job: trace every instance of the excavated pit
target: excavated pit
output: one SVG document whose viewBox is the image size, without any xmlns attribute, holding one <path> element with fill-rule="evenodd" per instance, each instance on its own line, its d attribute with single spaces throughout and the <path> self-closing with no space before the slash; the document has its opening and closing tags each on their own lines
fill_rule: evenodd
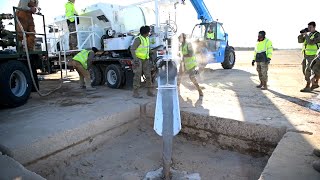
<svg viewBox="0 0 320 180">
<path fill-rule="evenodd" d="M 243 154 L 247 154 L 255 157 L 270 156 L 274 150 L 278 143 L 286 132 L 286 128 L 281 126 L 277 127 L 274 127 L 266 125 L 239 121 L 229 119 L 203 115 L 195 113 L 187 112 L 181 112 L 182 124 L 184 128 L 183 128 L 181 133 L 185 136 L 190 139 L 199 141 L 208 144 L 212 144 L 218 146 L 223 149 L 226 149 L 239 152 Z"/>
<path fill-rule="evenodd" d="M 214 117 L 204 116 L 199 114 L 187 112 L 181 112 L 183 128 L 180 134 L 174 138 L 172 168 L 179 171 L 185 171 L 189 173 L 199 173 L 201 178 L 205 180 L 216 179 L 241 180 L 258 179 L 267 163 L 269 157 L 285 132 L 284 128 L 275 128 L 263 125 L 242 122 Z M 119 135 L 113 137 L 99 145 L 91 147 L 85 151 L 80 152 L 76 154 L 71 153 L 69 157 L 62 160 L 51 158 L 56 163 L 47 163 L 43 160 L 42 165 L 34 164 L 28 167 L 48 180 L 59 179 L 104 179 L 108 180 L 125 179 L 130 180 L 143 179 L 148 172 L 157 170 L 161 167 L 162 159 L 162 139 L 152 129 L 153 121 L 152 117 L 144 117 L 131 123 L 131 125 L 127 125 L 127 130 Z"/>
</svg>

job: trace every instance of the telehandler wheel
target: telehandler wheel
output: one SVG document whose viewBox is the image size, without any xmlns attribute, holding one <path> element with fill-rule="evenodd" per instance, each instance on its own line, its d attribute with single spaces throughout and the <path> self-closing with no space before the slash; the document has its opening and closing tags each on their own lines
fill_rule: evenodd
<svg viewBox="0 0 320 180">
<path fill-rule="evenodd" d="M 222 67 L 225 69 L 232 69 L 234 67 L 235 61 L 235 55 L 234 48 L 231 46 L 227 46 L 226 48 L 224 62 L 222 63 Z"/>
<path fill-rule="evenodd" d="M 105 79 L 108 87 L 118 89 L 121 85 L 123 76 L 123 72 L 122 72 L 120 67 L 119 65 L 111 64 L 112 65 L 108 65 L 105 72 Z"/>
<path fill-rule="evenodd" d="M 0 104 L 1 104 L 8 107 L 16 107 L 22 105 L 27 102 L 28 99 L 30 95 L 32 87 L 32 82 L 30 74 L 28 69 L 26 65 L 19 61 L 13 60 L 9 60 L 9 61 L 0 65 L 0 98 Z"/>
<path fill-rule="evenodd" d="M 95 65 L 91 65 L 93 66 L 90 66 L 89 70 L 91 81 L 91 85 L 93 86 L 97 86 L 101 84 L 102 80 L 102 73 L 100 69 L 100 68 Z"/>
</svg>

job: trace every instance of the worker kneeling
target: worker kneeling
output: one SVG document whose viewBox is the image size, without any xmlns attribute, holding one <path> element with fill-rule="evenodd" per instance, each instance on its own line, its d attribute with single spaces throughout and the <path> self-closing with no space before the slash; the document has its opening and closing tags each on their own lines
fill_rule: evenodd
<svg viewBox="0 0 320 180">
<path fill-rule="evenodd" d="M 80 79 L 80 88 L 88 90 L 94 90 L 96 89 L 91 86 L 90 72 L 89 74 L 88 67 L 90 67 L 92 65 L 92 61 L 96 52 L 98 51 L 98 49 L 94 47 L 92 47 L 92 50 L 87 50 L 85 49 L 81 51 L 72 58 L 74 59 L 70 61 L 69 64 L 74 67 L 77 71 L 79 75 Z"/>
<path fill-rule="evenodd" d="M 203 93 L 195 77 L 196 72 L 195 68 L 197 67 L 197 63 L 196 58 L 194 55 L 191 43 L 187 43 L 186 40 L 186 34 L 182 33 L 179 37 L 180 47 L 179 49 L 180 53 L 178 54 L 182 55 L 182 60 L 180 64 L 178 80 L 178 89 L 181 89 L 179 88 L 181 81 L 181 76 L 183 72 L 183 67 L 187 72 L 188 74 L 190 79 L 192 82 L 196 87 L 199 93 L 199 96 L 202 97 L 203 95 Z"/>
</svg>

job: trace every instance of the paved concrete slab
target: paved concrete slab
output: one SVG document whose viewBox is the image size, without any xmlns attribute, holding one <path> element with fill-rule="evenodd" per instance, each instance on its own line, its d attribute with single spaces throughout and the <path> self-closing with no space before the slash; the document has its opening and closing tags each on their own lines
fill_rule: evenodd
<svg viewBox="0 0 320 180">
<path fill-rule="evenodd" d="M 5 155 L 0 155 L 0 179 L 3 180 L 45 180 L 45 179 L 35 173 L 32 172 L 26 169 L 19 163 L 10 157 Z"/>
<path fill-rule="evenodd" d="M 277 180 L 282 179 L 299 180 L 303 179 L 314 180 L 320 180 L 320 173 L 314 170 L 312 166 L 312 162 L 320 158 L 312 154 L 314 147 L 320 147 L 320 141 L 319 136 L 309 135 L 296 133 L 292 132 L 288 132 L 279 143 L 272 155 L 269 159 L 267 164 L 259 179 L 260 180 Z"/>
<path fill-rule="evenodd" d="M 24 165 L 32 163 L 37 160 L 45 157 L 67 148 L 85 141 L 113 128 L 117 127 L 134 120 L 140 117 L 140 102 L 133 101 L 128 97 L 131 95 L 130 91 L 114 90 L 104 87 L 99 87 L 97 91 L 89 94 L 82 90 L 78 90 L 74 87 L 65 86 L 66 89 L 62 88 L 59 92 L 47 97 L 41 99 L 34 94 L 29 103 L 16 109 L 4 109 L 0 114 L 0 149 Z"/>
</svg>

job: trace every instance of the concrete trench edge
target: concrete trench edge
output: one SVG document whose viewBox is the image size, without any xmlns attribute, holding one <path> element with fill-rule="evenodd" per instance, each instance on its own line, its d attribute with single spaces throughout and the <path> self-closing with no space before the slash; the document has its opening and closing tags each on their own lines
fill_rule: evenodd
<svg viewBox="0 0 320 180">
<path fill-rule="evenodd" d="M 45 155 L 39 157 L 35 159 L 23 162 L 19 161 L 19 158 L 15 158 L 16 156 L 21 157 L 16 153 L 22 152 L 23 148 L 21 151 L 13 151 L 9 148 L 2 145 L 0 145 L 0 151 L 12 157 L 17 161 L 27 167 L 31 170 L 38 172 L 37 164 L 46 164 L 47 166 L 46 160 L 51 158 L 56 155 L 65 153 L 68 155 L 61 155 L 65 158 L 71 153 L 66 151 L 71 151 L 79 146 L 79 148 L 74 152 L 82 152 L 88 150 L 89 146 L 88 144 L 94 144 L 94 146 L 98 146 L 112 137 L 103 137 L 104 135 L 113 133 L 118 136 L 126 132 L 132 124 L 137 124 L 139 119 L 152 118 L 152 113 L 155 112 L 148 109 L 155 103 L 148 103 L 140 104 L 139 107 L 137 105 L 134 109 L 129 108 L 128 112 L 134 112 L 136 116 L 132 116 L 124 122 L 111 126 L 108 128 L 86 137 L 76 142 L 71 143 L 64 147 L 52 152 L 49 152 Z M 268 142 L 269 145 L 274 147 L 270 154 L 267 154 L 271 157 L 273 152 L 277 147 L 279 142 L 284 138 L 286 133 L 290 132 L 300 134 L 307 134 L 312 135 L 312 132 L 306 132 L 294 131 L 290 129 L 282 127 L 276 127 L 260 124 L 265 128 L 270 129 L 270 128 L 275 130 L 274 132 L 278 137 L 272 140 L 280 140 L 276 142 L 274 141 Z M 102 121 L 111 117 L 113 119 L 117 119 L 125 113 L 116 113 L 109 116 L 97 119 Z M 254 143 L 253 139 L 241 136 L 231 136 L 231 138 L 239 139 L 245 141 L 251 141 Z M 235 121 L 238 123 L 249 124 L 249 126 L 259 126 L 261 125 L 249 122 L 241 122 L 236 120 L 228 119 L 226 120 L 231 121 Z M 182 117 L 189 113 L 194 114 L 195 113 L 185 111 L 181 111 L 181 115 Z M 182 121 L 183 127 L 190 128 L 192 127 L 185 122 L 187 121 Z M 224 120 L 224 118 L 212 116 L 207 117 L 210 118 L 216 118 L 216 120 Z M 230 149 L 227 144 L 226 149 L 235 150 L 239 150 L 240 154 L 244 152 L 240 149 Z M 201 130 L 206 131 L 209 129 L 201 128 L 194 128 L 194 130 Z M 122 128 L 121 133 L 114 133 L 115 130 Z M 189 133 L 182 130 L 183 135 Z M 266 168 L 269 163 L 270 159 L 269 159 L 265 168 Z M 227 134 L 219 133 L 222 135 L 227 136 Z M 93 140 L 98 139 L 100 140 Z M 94 143 L 91 142 L 94 141 Z M 263 143 L 260 144 L 263 145 Z M 57 161 L 57 159 L 54 160 Z"/>
</svg>

